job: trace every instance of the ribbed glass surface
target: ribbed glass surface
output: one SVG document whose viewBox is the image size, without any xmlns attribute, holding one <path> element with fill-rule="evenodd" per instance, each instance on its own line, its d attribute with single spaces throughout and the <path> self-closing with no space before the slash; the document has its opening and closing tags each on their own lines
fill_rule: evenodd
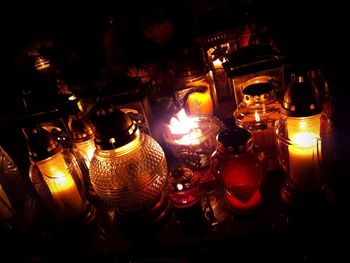
<svg viewBox="0 0 350 263">
<path fill-rule="evenodd" d="M 165 181 L 167 174 L 167 165 L 164 152 L 157 142 L 149 136 L 145 134 L 140 135 L 141 144 L 131 151 L 122 155 L 112 150 L 106 151 L 96 150 L 95 154 L 91 162 L 90 169 L 90 177 L 93 187 L 100 198 L 110 206 L 118 208 L 125 211 L 134 211 L 139 210 L 151 205 L 157 201 L 164 188 Z"/>
</svg>

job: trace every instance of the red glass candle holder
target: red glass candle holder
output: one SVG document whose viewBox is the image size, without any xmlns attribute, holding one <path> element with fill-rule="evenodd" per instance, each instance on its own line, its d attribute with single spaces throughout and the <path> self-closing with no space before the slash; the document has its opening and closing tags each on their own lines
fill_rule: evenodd
<svg viewBox="0 0 350 263">
<path fill-rule="evenodd" d="M 265 173 L 264 159 L 264 155 L 254 146 L 251 133 L 242 128 L 233 128 L 221 131 L 217 137 L 218 143 L 217 150 L 214 152 L 211 158 L 211 168 L 213 173 L 225 191 L 227 200 L 236 214 L 248 214 L 256 210 L 259 206 L 261 202 L 261 197 L 259 188 Z"/>
<path fill-rule="evenodd" d="M 177 208 L 187 208 L 192 206 L 198 203 L 201 197 L 201 192 L 199 186 L 199 178 L 198 174 L 192 172 L 189 168 L 183 167 L 179 167 L 170 172 L 167 183 L 167 190 L 168 196 L 173 206 Z"/>
</svg>

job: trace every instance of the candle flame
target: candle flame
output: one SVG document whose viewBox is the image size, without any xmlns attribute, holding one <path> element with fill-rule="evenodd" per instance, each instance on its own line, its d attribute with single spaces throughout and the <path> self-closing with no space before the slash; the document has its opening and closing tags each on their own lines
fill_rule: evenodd
<svg viewBox="0 0 350 263">
<path fill-rule="evenodd" d="M 176 135 L 184 135 L 179 139 L 174 141 L 178 142 L 176 143 L 185 144 L 197 144 L 199 143 L 199 139 L 202 135 L 202 133 L 198 125 L 194 120 L 193 118 L 189 118 L 186 114 L 183 108 L 181 111 L 176 114 L 176 117 L 172 117 L 168 126 L 171 133 L 171 134 Z"/>
<path fill-rule="evenodd" d="M 179 192 L 180 191 L 183 190 L 183 185 L 181 184 L 177 184 L 177 188 Z"/>
<path fill-rule="evenodd" d="M 256 122 L 260 122 L 260 120 L 261 120 L 259 115 L 257 111 L 255 111 L 255 118 Z"/>
<path fill-rule="evenodd" d="M 306 148 L 315 147 L 317 144 L 317 135 L 313 133 L 307 132 L 302 132 L 294 135 L 291 139 L 292 142 L 301 147 Z"/>
<path fill-rule="evenodd" d="M 176 116 L 177 117 L 172 117 L 170 121 L 170 125 L 168 125 L 169 128 L 172 134 L 186 134 L 190 132 L 194 127 L 195 129 L 195 124 L 186 114 L 183 108 L 182 110 L 177 113 Z"/>
</svg>

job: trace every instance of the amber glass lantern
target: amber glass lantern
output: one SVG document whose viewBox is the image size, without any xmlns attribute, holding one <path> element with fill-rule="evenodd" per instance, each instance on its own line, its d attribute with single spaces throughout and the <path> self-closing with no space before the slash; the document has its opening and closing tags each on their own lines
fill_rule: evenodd
<svg viewBox="0 0 350 263">
<path fill-rule="evenodd" d="M 318 196 L 323 194 L 327 188 L 326 177 L 329 172 L 332 159 L 332 145 L 333 141 L 331 124 L 329 119 L 322 111 L 322 107 L 318 93 L 314 86 L 304 80 L 304 76 L 296 76 L 296 78 L 289 83 L 285 95 L 281 110 L 281 118 L 275 123 L 275 131 L 277 146 L 277 154 L 282 167 L 286 175 L 285 183 L 282 192 L 282 199 L 288 204 L 295 204 L 301 197 L 310 196 Z"/>
<path fill-rule="evenodd" d="M 243 100 L 235 111 L 234 114 L 236 124 L 240 127 L 248 130 L 252 133 L 254 144 L 259 147 L 266 153 L 268 165 L 267 169 L 270 171 L 274 170 L 278 168 L 278 161 L 275 153 L 274 132 L 274 122 L 280 118 L 280 105 L 276 98 L 273 87 L 268 83 L 259 83 L 257 84 L 252 84 L 246 87 L 243 91 Z"/>
<path fill-rule="evenodd" d="M 91 162 L 89 175 L 93 186 L 97 194 L 104 203 L 118 214 L 122 218 L 132 217 L 133 219 L 142 218 L 146 220 L 158 220 L 162 215 L 162 207 L 165 184 L 167 176 L 167 164 L 164 152 L 158 143 L 150 136 L 141 132 L 137 126 L 126 113 L 116 108 L 98 109 L 95 124 L 96 131 L 95 138 L 96 150 Z"/>
<path fill-rule="evenodd" d="M 68 121 L 68 128 L 72 138 L 73 146 L 79 153 L 83 158 L 87 167 L 90 168 L 90 162 L 93 156 L 95 149 L 94 137 L 95 131 L 94 127 L 92 123 L 81 111 L 77 113 L 69 116 Z"/>
<path fill-rule="evenodd" d="M 30 171 L 29 170 L 30 179 L 42 200 L 48 207 L 59 219 L 64 220 L 75 218 L 82 214 L 86 210 L 87 206 L 85 191 L 85 184 L 82 172 L 74 155 L 68 150 L 63 148 L 59 142 L 48 132 L 41 128 L 34 128 L 27 134 L 29 154 L 31 160 Z"/>
<path fill-rule="evenodd" d="M 191 48 L 183 50 L 179 58 L 175 64 L 175 72 L 174 95 L 175 99 L 180 106 L 184 108 L 189 115 L 214 115 L 217 111 L 217 96 L 213 78 L 211 72 L 206 64 L 204 59 L 199 49 Z"/>
</svg>

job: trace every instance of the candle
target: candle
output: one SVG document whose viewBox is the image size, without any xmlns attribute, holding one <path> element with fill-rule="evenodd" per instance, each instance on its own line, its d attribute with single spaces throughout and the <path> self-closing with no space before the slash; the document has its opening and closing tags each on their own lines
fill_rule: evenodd
<svg viewBox="0 0 350 263">
<path fill-rule="evenodd" d="M 7 196 L 7 195 L 3 189 L 1 183 L 0 186 L 0 220 L 5 220 L 9 218 L 13 215 L 12 208 L 11 204 Z"/>
<path fill-rule="evenodd" d="M 80 142 L 75 142 L 74 145 L 78 150 L 80 154 L 84 157 L 85 162 L 88 168 L 90 167 L 90 162 L 94 154 L 96 148 L 95 145 L 93 137 L 92 139 L 86 141 Z"/>
<path fill-rule="evenodd" d="M 221 126 L 221 124 L 219 120 L 213 116 L 194 116 L 188 117 L 183 109 L 176 115 L 178 116 L 171 118 L 169 128 L 165 135 L 165 139 L 173 154 L 186 164 L 190 166 L 193 169 L 203 168 L 208 165 L 210 156 L 215 149 L 216 145 L 215 137 Z"/>
<path fill-rule="evenodd" d="M 319 165 L 321 158 L 320 129 L 320 121 L 321 113 L 310 117 L 300 118 L 288 118 L 287 126 L 288 136 L 291 142 L 288 148 L 290 166 L 290 183 L 294 189 L 295 188 L 302 192 L 305 192 L 314 189 L 319 189 L 323 182 L 320 172 Z"/>
<path fill-rule="evenodd" d="M 199 177 L 195 174 L 189 169 L 185 167 L 180 167 L 180 168 L 173 170 L 170 174 L 168 179 L 167 190 L 169 198 L 174 207 L 181 208 L 186 208 L 190 207 L 199 202 L 201 195 L 199 187 Z"/>
<path fill-rule="evenodd" d="M 62 156 L 61 153 L 59 153 L 45 160 L 36 163 L 52 195 L 53 200 L 57 206 L 58 211 L 57 212 L 64 217 L 68 217 L 76 215 L 82 211 L 83 207 L 83 202 L 76 185 Z"/>
<path fill-rule="evenodd" d="M 213 102 L 211 96 L 209 83 L 207 81 L 201 80 L 195 80 L 194 82 L 190 81 L 186 83 L 186 87 L 196 88 L 196 87 L 200 88 L 203 87 L 204 91 L 197 91 L 191 92 L 188 96 L 186 103 L 188 108 L 188 111 L 190 115 L 208 114 L 212 115 L 213 113 Z"/>
</svg>

